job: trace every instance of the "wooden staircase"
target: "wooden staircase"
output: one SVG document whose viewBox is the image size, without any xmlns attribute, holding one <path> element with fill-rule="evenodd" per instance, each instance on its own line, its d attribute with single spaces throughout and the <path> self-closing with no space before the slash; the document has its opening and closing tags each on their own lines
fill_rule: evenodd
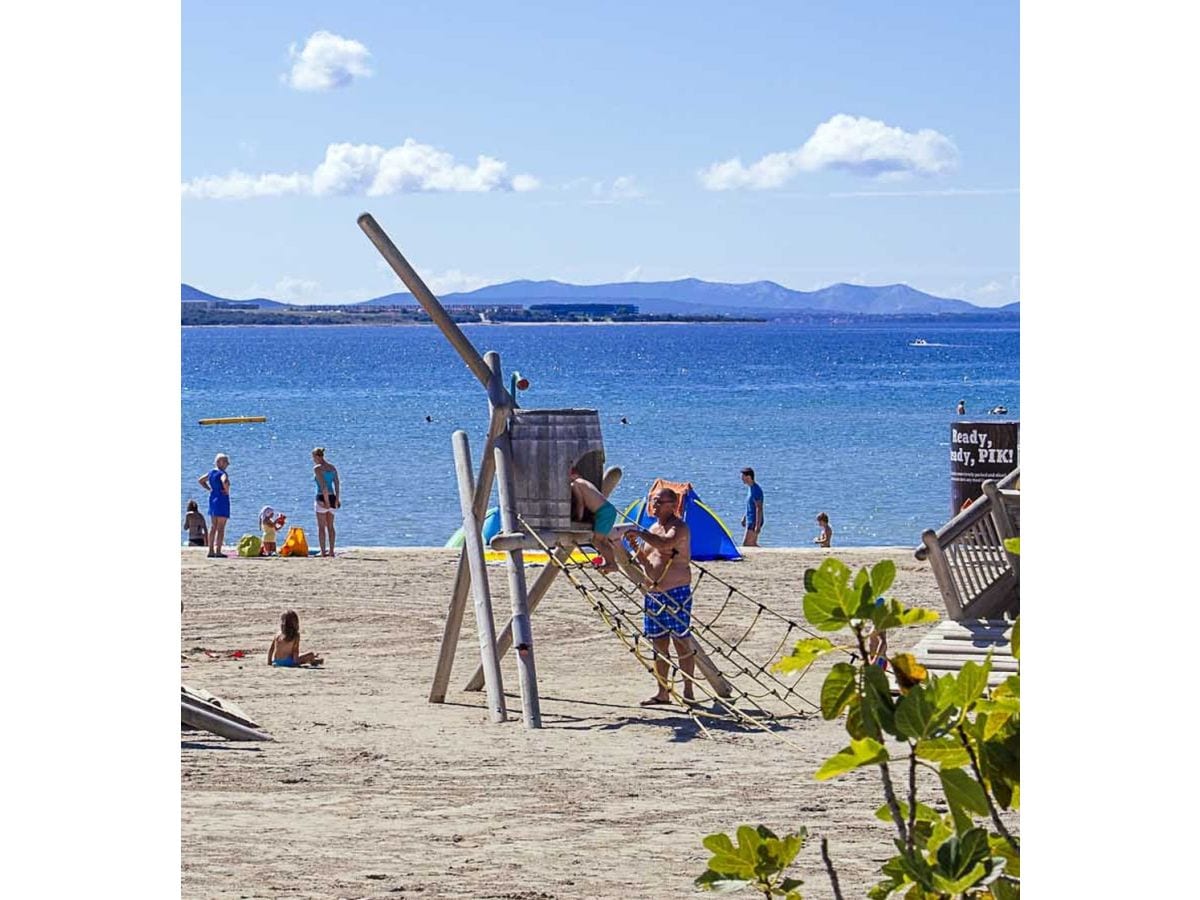
<svg viewBox="0 0 1200 900">
<path fill-rule="evenodd" d="M 1019 468 L 999 482 L 984 482 L 982 496 L 938 530 L 925 530 L 915 557 L 930 562 L 949 617 L 923 638 L 913 651 L 918 661 L 934 674 L 957 672 L 967 660 L 982 663 L 990 649 L 994 658 L 988 684 L 994 686 L 1019 670 L 1007 637 L 1020 608 L 1020 557 L 1003 546 L 1006 539 L 1020 537 L 1020 481 Z"/>
</svg>

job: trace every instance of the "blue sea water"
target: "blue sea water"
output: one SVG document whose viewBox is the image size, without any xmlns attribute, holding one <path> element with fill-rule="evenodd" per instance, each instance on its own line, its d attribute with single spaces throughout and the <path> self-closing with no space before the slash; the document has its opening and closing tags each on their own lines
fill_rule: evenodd
<svg viewBox="0 0 1200 900">
<path fill-rule="evenodd" d="M 950 427 L 958 400 L 966 400 L 968 419 L 987 419 L 993 405 L 1007 406 L 1007 419 L 1019 419 L 1019 330 L 1015 324 L 946 326 L 883 324 L 844 326 L 730 324 L 590 326 L 463 326 L 480 353 L 497 350 L 506 374 L 516 368 L 532 382 L 519 401 L 528 408 L 585 407 L 599 409 L 608 465 L 620 465 L 626 474 L 613 496 L 620 508 L 641 496 L 656 477 L 690 482 L 740 541 L 745 491 L 738 470 L 753 465 L 766 496 L 762 546 L 810 546 L 819 510 L 830 514 L 835 546 L 917 545 L 922 529 L 941 525 L 950 515 Z M 271 504 L 316 538 L 310 450 L 319 444 L 340 471 L 345 502 L 336 519 L 339 546 L 440 546 L 461 523 L 450 436 L 460 427 L 469 434 L 476 470 L 488 418 L 485 392 L 438 330 L 431 326 L 384 327 L 266 326 L 182 329 L 181 504 L 194 497 L 206 512 L 206 494 L 196 483 L 220 450 L 229 454 L 232 504 L 226 539 L 255 531 L 259 508 Z M 265 414 L 265 423 L 199 427 L 200 418 Z"/>
</svg>

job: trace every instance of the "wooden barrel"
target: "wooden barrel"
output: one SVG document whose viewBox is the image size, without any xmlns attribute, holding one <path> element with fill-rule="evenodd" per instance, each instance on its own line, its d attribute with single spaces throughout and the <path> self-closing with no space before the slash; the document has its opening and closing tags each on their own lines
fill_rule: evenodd
<svg viewBox="0 0 1200 900">
<path fill-rule="evenodd" d="M 951 473 L 951 516 L 956 515 L 968 501 L 972 502 L 982 495 L 983 482 L 989 480 L 999 481 L 1019 466 L 1019 421 L 957 421 L 951 424 L 950 449 Z"/>
<path fill-rule="evenodd" d="M 533 528 L 551 530 L 569 530 L 571 500 L 568 472 L 573 465 L 593 484 L 600 486 L 604 468 L 604 449 L 598 412 L 590 409 L 541 410 L 517 408 L 513 412 L 509 425 L 511 440 L 518 514 Z"/>
</svg>

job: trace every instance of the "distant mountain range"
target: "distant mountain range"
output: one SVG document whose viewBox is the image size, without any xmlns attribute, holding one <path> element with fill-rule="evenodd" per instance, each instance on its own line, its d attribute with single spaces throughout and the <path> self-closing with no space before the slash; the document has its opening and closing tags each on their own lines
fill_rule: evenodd
<svg viewBox="0 0 1200 900">
<path fill-rule="evenodd" d="M 936 297 L 903 284 L 869 286 L 840 283 L 812 292 L 796 291 L 768 281 L 739 284 L 714 283 L 692 278 L 667 282 L 632 282 L 595 285 L 575 285 L 554 281 L 517 281 L 480 288 L 474 291 L 441 295 L 439 299 L 444 305 L 529 305 L 545 303 L 636 303 L 641 313 L 654 314 L 752 316 L 777 320 L 798 314 L 915 315 L 970 314 L 1019 315 L 1019 301 L 1000 307 L 980 307 L 959 299 Z M 182 283 L 182 302 L 252 303 L 262 308 L 295 306 L 263 298 L 237 302 L 212 295 Z M 416 305 L 416 301 L 405 291 L 345 306 Z"/>
</svg>

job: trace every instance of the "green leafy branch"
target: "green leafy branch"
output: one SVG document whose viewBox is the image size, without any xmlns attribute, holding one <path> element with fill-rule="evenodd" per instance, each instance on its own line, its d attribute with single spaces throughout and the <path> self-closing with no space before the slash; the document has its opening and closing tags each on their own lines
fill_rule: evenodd
<svg viewBox="0 0 1200 900">
<path fill-rule="evenodd" d="M 896 854 L 880 867 L 884 878 L 868 895 L 877 900 L 901 890 L 907 900 L 964 896 L 1008 899 L 1020 896 L 1019 844 L 1001 813 L 1019 808 L 1020 672 L 989 689 L 992 655 L 980 663 L 967 662 L 958 673 L 933 676 L 909 653 L 886 654 L 888 631 L 937 621 L 937 614 L 883 598 L 895 579 L 895 565 L 887 560 L 855 574 L 840 560 L 830 559 L 805 572 L 804 616 L 813 627 L 832 636 L 801 639 L 774 667 L 780 673 L 802 673 L 830 653 L 850 654 L 850 661 L 835 661 L 821 686 L 821 714 L 830 721 L 844 716 L 850 744 L 821 764 L 814 776 L 821 781 L 867 766 L 878 769 L 885 801 L 875 816 L 894 825 Z M 709 849 L 727 848 L 697 883 L 705 888 L 728 890 L 751 886 L 768 896 L 792 897 L 792 887 L 780 891 L 784 854 L 774 852 L 751 873 L 746 847 L 749 834 L 771 834 L 744 826 L 738 830 L 740 848 L 724 835 L 711 835 L 704 840 Z M 945 815 L 918 800 L 922 772 L 935 779 L 947 804 Z M 892 778 L 891 763 L 907 758 L 907 776 L 902 799 Z M 836 896 L 842 896 L 826 841 L 822 841 L 822 857 Z M 1019 619 L 1009 635 L 1013 656 L 1020 662 Z M 894 760 L 888 742 L 899 743 L 908 753 Z M 884 659 L 895 681 L 895 689 L 878 661 Z M 734 858 L 742 859 L 741 870 L 732 869 Z M 1007 549 L 1019 554 L 1019 543 Z"/>
<path fill-rule="evenodd" d="M 802 900 L 799 889 L 803 881 L 783 876 L 784 870 L 791 865 L 807 837 L 806 829 L 779 838 L 769 829 L 761 825 L 754 827 L 743 825 L 736 830 L 737 844 L 725 833 L 710 834 L 703 839 L 703 845 L 713 853 L 706 871 L 694 881 L 702 889 L 720 892 L 731 892 L 747 887 L 753 888 L 767 898 L 781 898 L 785 900 Z"/>
</svg>

